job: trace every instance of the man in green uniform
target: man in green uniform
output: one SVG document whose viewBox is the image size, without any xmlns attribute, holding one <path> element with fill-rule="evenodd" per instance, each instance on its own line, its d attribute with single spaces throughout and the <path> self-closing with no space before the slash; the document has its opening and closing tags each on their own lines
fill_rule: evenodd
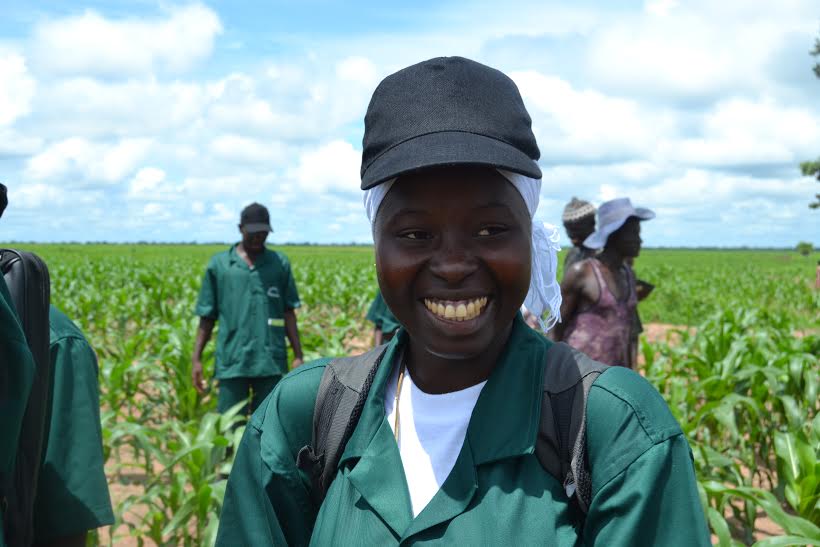
<svg viewBox="0 0 820 547">
<path fill-rule="evenodd" d="M 2 359 L 0 363 L 0 497 L 4 496 L 2 488 L 10 478 L 14 467 L 21 426 L 35 370 L 33 357 L 28 346 L 3 276 L 0 274 L 0 355 Z M 5 547 L 6 543 L 3 525 L 6 500 L 0 498 L 0 547 Z M 0 218 L 7 204 L 6 187 L 0 183 Z"/>
<path fill-rule="evenodd" d="M 254 202 L 242 211 L 239 225 L 242 241 L 231 248 L 212 257 L 205 273 L 195 312 L 200 317 L 193 357 L 193 383 L 201 394 L 205 389 L 201 359 L 203 349 L 210 338 L 217 320 L 220 324 L 217 343 L 215 377 L 219 382 L 218 411 L 223 412 L 252 395 L 250 409 L 252 413 L 288 370 L 285 336 L 294 351 L 293 368 L 300 366 L 303 358 L 298 332 L 295 309 L 301 306 L 288 259 L 284 254 L 265 248 L 265 241 L 271 230 L 267 208 Z"/>
<path fill-rule="evenodd" d="M 47 436 L 35 503 L 34 533 L 36 545 L 85 546 L 87 531 L 114 523 L 114 518 L 104 468 L 100 414 L 97 356 L 78 327 L 64 314 L 52 305 L 49 310 L 50 332 L 50 354 L 53 376 Z"/>
<path fill-rule="evenodd" d="M 400 326 L 397 320 L 385 303 L 380 291 L 378 291 L 367 313 L 366 318 L 374 324 L 374 345 L 378 346 L 390 340 Z"/>
</svg>

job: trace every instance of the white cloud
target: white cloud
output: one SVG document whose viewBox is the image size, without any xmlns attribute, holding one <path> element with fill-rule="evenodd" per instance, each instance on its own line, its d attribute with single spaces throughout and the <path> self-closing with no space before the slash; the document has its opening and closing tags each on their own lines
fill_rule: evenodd
<svg viewBox="0 0 820 547">
<path fill-rule="evenodd" d="M 130 181 L 128 193 L 129 197 L 136 198 L 155 198 L 161 184 L 166 178 L 166 174 L 162 169 L 151 167 L 146 167 L 140 169 Z"/>
<path fill-rule="evenodd" d="M 155 202 L 151 202 L 146 204 L 143 208 L 143 215 L 147 217 L 160 217 L 167 216 L 167 211 L 164 205 L 160 203 Z"/>
<path fill-rule="evenodd" d="M 86 10 L 83 14 L 64 18 L 47 20 L 37 25 L 34 31 L 34 50 L 38 68 L 51 74 L 100 74 L 110 76 L 128 76 L 148 74 L 158 70 L 177 72 L 186 70 L 210 55 L 216 36 L 222 32 L 222 24 L 214 11 L 200 4 L 170 8 L 164 17 L 150 19 L 142 18 L 109 19 L 92 10 Z"/>
<path fill-rule="evenodd" d="M 674 124 L 670 116 L 664 113 L 653 113 L 651 123 L 649 114 L 642 111 L 635 101 L 606 95 L 596 90 L 576 90 L 567 82 L 557 77 L 544 75 L 534 71 L 511 73 L 533 118 L 533 127 L 536 134 L 544 161 L 600 160 L 608 158 L 635 157 L 645 154 L 653 145 L 659 136 L 671 131 Z"/>
<path fill-rule="evenodd" d="M 335 140 L 303 153 L 299 156 L 297 166 L 288 171 L 289 178 L 294 179 L 302 190 L 313 193 L 321 193 L 331 189 L 346 191 L 357 191 L 360 182 L 359 171 L 362 153 L 347 142 L 342 140 Z"/>
<path fill-rule="evenodd" d="M 705 116 L 702 126 L 702 135 L 694 138 L 683 138 L 663 143 L 659 148 L 661 156 L 689 165 L 741 165 L 797 163 L 802 159 L 813 156 L 820 147 L 820 126 L 812 112 L 805 109 L 779 105 L 767 98 L 755 101 L 741 98 L 734 98 L 721 102 Z"/>
<path fill-rule="evenodd" d="M 35 113 L 40 127 L 51 136 L 82 136 L 92 138 L 111 135 L 134 136 L 172 131 L 179 133 L 194 126 L 202 114 L 209 99 L 207 87 L 203 83 L 187 82 L 161 82 L 153 78 L 114 82 L 85 77 L 60 79 L 39 92 L 35 105 Z"/>
<path fill-rule="evenodd" d="M 209 147 L 212 154 L 220 159 L 245 163 L 274 164 L 282 163 L 287 159 L 285 146 L 280 142 L 273 140 L 266 141 L 233 134 L 217 136 L 210 142 Z"/>
<path fill-rule="evenodd" d="M 0 126 L 12 124 L 16 119 L 29 113 L 31 101 L 35 93 L 36 83 L 28 71 L 24 57 L 18 54 L 0 50 Z"/>
<path fill-rule="evenodd" d="M 200 215 L 204 213 L 206 208 L 205 203 L 197 200 L 197 201 L 192 202 L 191 207 L 192 212 L 193 212 L 198 215 Z"/>
<path fill-rule="evenodd" d="M 28 160 L 25 175 L 36 180 L 42 180 L 70 176 L 80 176 L 92 182 L 116 183 L 132 172 L 137 165 L 146 155 L 151 145 L 151 139 L 124 139 L 115 144 L 107 144 L 95 143 L 79 137 L 73 137 L 50 145 L 47 149 Z"/>
<path fill-rule="evenodd" d="M 238 225 L 239 213 L 234 211 L 222 202 L 213 203 L 212 209 L 213 213 L 210 219 L 215 222 L 226 222 L 232 220 L 236 220 Z"/>
<path fill-rule="evenodd" d="M 645 0 L 644 5 L 644 10 L 648 13 L 655 15 L 663 16 L 667 15 L 679 5 L 678 0 Z"/>
<path fill-rule="evenodd" d="M 61 186 L 38 183 L 28 183 L 21 185 L 12 185 L 9 190 L 9 204 L 15 209 L 32 209 L 45 208 L 52 209 L 54 205 L 58 205 L 64 203 L 66 199 L 66 189 Z"/>
<path fill-rule="evenodd" d="M 43 143 L 43 139 L 20 134 L 13 129 L 0 127 L 0 158 L 14 156 L 28 156 L 37 152 L 41 147 Z"/>
</svg>

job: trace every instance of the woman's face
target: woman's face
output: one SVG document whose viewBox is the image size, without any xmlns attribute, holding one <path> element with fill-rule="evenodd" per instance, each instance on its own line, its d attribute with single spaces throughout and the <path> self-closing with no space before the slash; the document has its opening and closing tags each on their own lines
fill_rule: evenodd
<svg viewBox="0 0 820 547">
<path fill-rule="evenodd" d="M 376 265 L 381 290 L 387 304 L 414 340 L 436 356 L 455 359 L 465 359 L 477 356 L 500 337 L 508 335 L 512 320 L 523 302 L 529 287 L 531 222 L 523 199 L 511 183 L 493 169 L 470 167 L 447 167 L 404 176 L 396 182 L 381 204 L 375 223 Z"/>
<path fill-rule="evenodd" d="M 639 256 L 642 243 L 640 236 L 640 222 L 638 218 L 634 217 L 630 217 L 623 226 L 609 236 L 606 246 L 615 250 L 625 257 L 630 257 L 634 258 Z"/>
</svg>

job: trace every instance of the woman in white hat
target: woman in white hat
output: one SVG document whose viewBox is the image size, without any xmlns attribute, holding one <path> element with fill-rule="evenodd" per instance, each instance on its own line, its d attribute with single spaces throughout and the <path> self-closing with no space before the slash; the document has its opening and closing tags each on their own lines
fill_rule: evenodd
<svg viewBox="0 0 820 547">
<path fill-rule="evenodd" d="M 631 340 L 638 298 L 634 274 L 626 261 L 639 255 L 642 241 L 640 237 L 640 221 L 652 219 L 656 215 L 648 209 L 633 207 L 628 198 L 620 198 L 603 203 L 598 210 L 598 229 L 584 240 L 584 246 L 594 249 L 603 249 L 598 255 L 574 264 L 566 271 L 561 285 L 562 293 L 561 315 L 564 321 L 556 327 L 553 335 L 556 340 L 564 341 L 597 361 L 611 365 L 630 366 L 632 362 Z"/>
</svg>

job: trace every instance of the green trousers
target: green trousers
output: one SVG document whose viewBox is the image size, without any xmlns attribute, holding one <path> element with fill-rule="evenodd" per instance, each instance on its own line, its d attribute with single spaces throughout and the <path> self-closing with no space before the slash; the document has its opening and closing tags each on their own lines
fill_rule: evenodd
<svg viewBox="0 0 820 547">
<path fill-rule="evenodd" d="M 219 380 L 217 403 L 217 411 L 222 414 L 241 401 L 246 401 L 250 398 L 250 405 L 243 408 L 240 414 L 249 415 L 253 413 L 273 389 L 282 377 L 278 376 L 247 378 L 243 377 L 223 379 Z"/>
</svg>

